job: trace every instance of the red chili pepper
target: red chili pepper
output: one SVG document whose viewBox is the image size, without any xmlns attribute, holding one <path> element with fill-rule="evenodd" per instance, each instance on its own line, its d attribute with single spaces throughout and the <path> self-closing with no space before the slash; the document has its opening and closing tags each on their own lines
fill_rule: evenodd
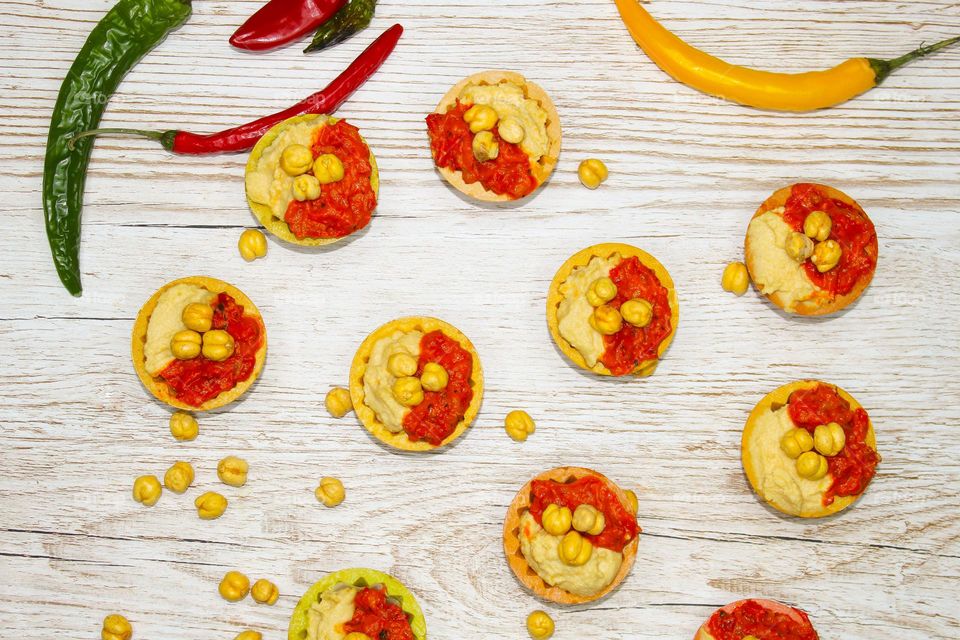
<svg viewBox="0 0 960 640">
<path fill-rule="evenodd" d="M 332 81 L 327 87 L 285 110 L 240 126 L 215 133 L 203 135 L 179 130 L 156 131 L 119 128 L 108 128 L 91 130 L 75 134 L 68 144 L 72 146 L 79 138 L 109 134 L 140 135 L 156 140 L 167 150 L 179 154 L 198 155 L 247 151 L 273 126 L 289 118 L 310 113 L 331 114 L 381 66 L 394 49 L 403 31 L 402 25 L 396 24 L 385 31 L 355 59 L 353 63 Z"/>
<path fill-rule="evenodd" d="M 237 48 L 257 51 L 271 49 L 291 42 L 323 24 L 346 4 L 346 0 L 271 0 L 239 27 L 230 39 L 230 43 Z"/>
</svg>

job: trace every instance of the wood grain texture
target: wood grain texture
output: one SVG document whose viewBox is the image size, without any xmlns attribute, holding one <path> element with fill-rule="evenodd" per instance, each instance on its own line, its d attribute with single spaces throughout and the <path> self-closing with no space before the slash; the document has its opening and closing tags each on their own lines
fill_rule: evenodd
<svg viewBox="0 0 960 640">
<path fill-rule="evenodd" d="M 44 238 L 39 191 L 46 130 L 59 83 L 87 34 L 113 0 L 9 0 L 0 12 L 0 195 L 7 221 L 0 242 L 0 580 L 0 624 L 8 637 L 96 637 L 105 613 L 128 614 L 139 638 L 228 639 L 247 626 L 282 639 L 292 607 L 307 587 L 330 570 L 363 565 L 395 574 L 418 596 L 432 638 L 523 638 L 526 613 L 543 606 L 557 619 L 557 638 L 690 638 L 713 608 L 748 595 L 774 598 L 807 610 L 824 639 L 957 638 L 960 628 L 956 590 L 960 573 L 960 293 L 960 49 L 916 62 L 864 96 L 823 113 L 769 114 L 725 103 L 673 82 L 637 50 L 609 1 L 382 0 L 372 29 L 320 55 L 303 56 L 298 45 L 259 56 L 230 50 L 226 40 L 260 0 L 196 2 L 194 17 L 132 71 L 107 109 L 103 124 L 214 131 L 287 106 L 325 84 L 385 27 L 400 21 L 407 30 L 393 58 L 338 113 L 360 127 L 381 164 L 381 203 L 371 225 L 355 239 L 327 250 L 295 250 L 271 240 L 268 258 L 249 265 L 235 251 L 240 231 L 255 224 L 243 198 L 243 156 L 176 158 L 144 141 L 104 139 L 96 145 L 87 186 L 82 257 L 85 295 L 74 300 L 59 286 Z M 322 408 L 328 387 L 346 383 L 350 358 L 366 333 L 391 318 L 412 313 L 442 317 L 471 337 L 483 361 L 487 388 L 478 421 L 456 445 L 439 455 L 396 455 L 372 440 L 352 417 L 333 421 Z M 242 287 L 263 313 L 272 346 L 263 375 L 241 402 L 202 417 L 200 438 L 177 444 L 166 429 L 169 412 L 140 386 L 126 351 L 134 315 L 154 290 L 171 279 L 199 272 Z M 635 570 L 612 596 L 593 606 L 562 608 L 537 602 L 515 581 L 501 554 L 501 520 L 515 491 L 534 474 L 561 464 L 592 467 L 639 494 L 642 535 Z M 719 289 L 722 266 L 741 255 L 744 229 L 757 205 L 775 189 L 802 179 L 832 184 L 858 200 L 878 226 L 881 259 L 872 286 L 847 312 L 824 319 L 787 318 L 754 292 L 737 299 Z M 819 377 L 847 389 L 870 411 L 884 461 L 863 500 L 839 515 L 816 523 L 781 517 L 754 497 L 741 470 L 738 448 L 743 421 L 758 399 L 784 382 Z M 795 70 L 824 67 L 854 55 L 889 57 L 960 32 L 960 7 L 956 2 L 655 0 L 649 10 L 690 42 L 735 62 Z M 578 249 L 603 241 L 627 241 L 657 256 L 676 281 L 682 313 L 676 340 L 653 377 L 628 381 L 602 379 L 574 369 L 552 345 L 542 312 L 548 283 L 559 265 Z M 514 68 L 547 89 L 560 111 L 565 144 L 556 173 L 542 191 L 519 207 L 475 205 L 444 185 L 431 164 L 424 119 L 447 89 L 466 74 L 488 68 Z M 194 463 L 198 482 L 184 497 L 168 493 L 149 510 L 129 498 L 134 476 L 162 472 L 178 458 Z M 276 580 L 283 595 L 274 607 L 224 602 L 215 584 L 229 568 Z M 215 462 L 232 453 L 250 461 L 250 482 L 237 490 L 216 482 Z M 529 410 L 539 429 L 525 444 L 514 443 L 502 432 L 502 417 L 514 407 Z M 218 488 L 232 501 L 225 517 L 208 523 L 195 517 L 192 498 Z M 588 155 L 607 161 L 611 179 L 594 193 L 579 186 L 575 166 Z M 339 475 L 349 492 L 343 506 L 326 510 L 311 494 L 322 475 Z"/>
</svg>

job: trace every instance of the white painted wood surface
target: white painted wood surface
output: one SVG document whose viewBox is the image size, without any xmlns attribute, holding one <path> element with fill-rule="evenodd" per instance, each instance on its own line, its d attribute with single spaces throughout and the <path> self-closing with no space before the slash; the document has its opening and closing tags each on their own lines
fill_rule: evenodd
<svg viewBox="0 0 960 640">
<path fill-rule="evenodd" d="M 745 596 L 773 597 L 807 609 L 824 639 L 960 637 L 960 430 L 960 287 L 960 48 L 913 64 L 867 95 L 826 112 L 800 115 L 765 113 L 725 103 L 672 82 L 635 48 L 610 1 L 382 0 L 374 26 L 342 46 L 307 58 L 297 46 L 258 56 L 231 51 L 226 40 L 259 0 L 197 1 L 193 18 L 131 72 L 108 108 L 103 124 L 211 131 L 284 108 L 327 82 L 385 27 L 400 21 L 407 31 L 389 62 L 339 113 L 360 126 L 382 165 L 381 205 L 366 232 L 331 250 L 300 251 L 271 240 L 268 259 L 246 265 L 234 248 L 241 229 L 255 225 L 243 199 L 243 156 L 177 158 L 144 141 L 102 139 L 94 152 L 86 196 L 82 260 L 85 295 L 75 300 L 62 289 L 50 264 L 38 194 L 48 118 L 62 77 L 92 27 L 113 0 L 7 0 L 0 11 L 0 196 L 6 220 L 0 247 L 0 624 L 8 638 L 97 638 L 103 615 L 120 610 L 134 622 L 136 638 L 228 639 L 248 627 L 282 639 L 292 607 L 308 585 L 338 567 L 369 566 L 394 573 L 420 598 L 432 638 L 522 638 L 525 614 L 543 606 L 557 619 L 557 638 L 690 638 L 713 608 Z M 458 325 L 479 347 L 488 384 L 478 422 L 457 445 L 440 455 L 397 455 L 376 444 L 351 416 L 336 422 L 322 410 L 323 393 L 346 380 L 351 354 L 367 332 L 393 316 L 430 313 Z M 241 403 L 201 417 L 201 436 L 192 443 L 175 443 L 167 430 L 168 411 L 141 388 L 129 361 L 128 336 L 139 305 L 165 281 L 200 272 L 236 283 L 260 306 L 271 346 L 264 375 Z M 800 179 L 830 183 L 857 198 L 877 223 L 882 254 L 873 286 L 849 312 L 818 321 L 785 318 L 752 292 L 738 300 L 718 287 L 722 265 L 740 256 L 744 227 L 758 203 L 776 188 Z M 501 555 L 501 522 L 515 490 L 538 471 L 563 463 L 594 467 L 639 494 L 643 534 L 637 566 L 619 590 L 593 606 L 562 608 L 539 603 L 517 584 Z M 871 411 L 884 461 L 865 498 L 842 515 L 813 523 L 779 516 L 754 497 L 741 471 L 738 444 L 746 413 L 764 393 L 788 381 L 813 375 L 844 386 Z M 955 2 L 658 0 L 647 5 L 667 26 L 710 52 L 741 63 L 795 70 L 824 67 L 855 54 L 889 57 L 960 32 L 960 7 Z M 586 245 L 610 239 L 634 243 L 658 256 L 677 282 L 682 310 L 678 336 L 654 378 L 615 382 L 583 374 L 569 365 L 550 342 L 543 315 L 546 287 L 562 260 Z M 447 188 L 432 168 L 423 119 L 450 85 L 471 72 L 499 66 L 522 71 L 550 91 L 561 113 L 565 142 L 559 168 L 543 192 L 521 206 L 479 207 Z M 194 463 L 198 482 L 184 497 L 168 493 L 150 510 L 129 498 L 134 476 L 163 471 L 178 458 Z M 276 580 L 283 594 L 276 607 L 227 603 L 215 593 L 218 579 L 229 568 Z M 216 482 L 215 462 L 230 453 L 250 461 L 250 482 L 238 491 Z M 224 518 L 198 521 L 191 502 L 199 492 L 218 488 L 232 500 Z M 595 193 L 579 186 L 574 169 L 588 155 L 607 161 L 611 180 Z M 512 408 L 528 409 L 539 427 L 525 445 L 508 440 L 501 419 Z M 311 495 L 321 475 L 341 476 L 349 494 L 343 506 L 325 510 Z"/>
</svg>

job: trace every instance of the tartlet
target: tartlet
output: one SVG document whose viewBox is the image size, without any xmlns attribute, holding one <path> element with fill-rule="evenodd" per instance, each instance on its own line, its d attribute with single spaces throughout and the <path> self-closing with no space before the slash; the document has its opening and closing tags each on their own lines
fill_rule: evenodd
<svg viewBox="0 0 960 640">
<path fill-rule="evenodd" d="M 783 634 L 790 633 L 789 637 L 798 640 L 818 640 L 818 636 L 805 612 L 798 609 L 775 601 L 763 599 L 747 599 L 734 602 L 717 609 L 700 628 L 693 640 L 742 640 L 749 637 L 764 640 L 787 637 Z"/>
</svg>

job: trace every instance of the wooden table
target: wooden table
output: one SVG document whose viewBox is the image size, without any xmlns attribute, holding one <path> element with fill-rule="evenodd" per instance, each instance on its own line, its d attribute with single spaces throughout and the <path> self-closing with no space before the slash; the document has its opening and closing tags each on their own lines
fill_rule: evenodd
<svg viewBox="0 0 960 640">
<path fill-rule="evenodd" d="M 320 55 L 303 56 L 298 45 L 260 56 L 232 51 L 226 39 L 259 0 L 196 2 L 194 18 L 137 66 L 110 102 L 103 124 L 211 131 L 281 109 L 325 84 L 385 27 L 400 21 L 407 30 L 393 58 L 339 112 L 360 127 L 380 161 L 383 188 L 375 219 L 358 237 L 327 250 L 303 251 L 271 239 L 268 258 L 248 265 L 235 250 L 240 231 L 255 224 L 242 194 L 244 156 L 176 158 L 147 141 L 103 139 L 96 145 L 86 193 L 82 261 L 85 294 L 74 300 L 58 284 L 44 237 L 39 189 L 48 120 L 61 79 L 90 30 L 113 0 L 13 0 L 0 13 L 2 67 L 0 183 L 7 224 L 0 240 L 0 620 L 6 637 L 96 638 L 105 613 L 124 612 L 141 638 L 229 639 L 248 626 L 283 639 L 291 609 L 308 585 L 339 567 L 368 566 L 394 573 L 419 597 L 433 638 L 523 638 L 525 614 L 543 606 L 557 620 L 556 638 L 689 638 L 714 608 L 741 597 L 766 596 L 807 609 L 824 639 L 960 637 L 960 464 L 960 286 L 960 49 L 915 63 L 867 95 L 829 111 L 799 115 L 762 112 L 723 102 L 673 82 L 638 51 L 608 0 L 568 2 L 383 0 L 372 29 Z M 345 383 L 352 354 L 366 333 L 385 321 L 405 314 L 431 314 L 451 321 L 475 341 L 488 381 L 480 418 L 457 445 L 438 455 L 397 455 L 374 442 L 352 417 L 334 421 L 322 408 L 330 386 Z M 239 285 L 263 310 L 271 349 L 263 376 L 241 403 L 200 417 L 201 436 L 179 444 L 168 433 L 169 409 L 151 399 L 134 374 L 128 350 L 133 316 L 155 289 L 172 279 L 202 272 Z M 514 492 L 534 474 L 561 463 L 591 466 L 638 493 L 643 530 L 636 567 L 620 589 L 596 605 L 567 608 L 540 603 L 515 581 L 501 553 L 501 521 Z M 827 182 L 856 197 L 878 225 L 881 259 L 872 287 L 849 311 L 824 319 L 785 318 L 753 291 L 737 299 L 718 286 L 724 263 L 741 257 L 744 228 L 755 208 L 773 190 L 799 180 Z M 753 495 L 740 468 L 739 437 L 748 410 L 770 389 L 803 377 L 821 377 L 853 392 L 874 418 L 883 464 L 865 497 L 846 513 L 816 522 L 781 517 Z M 647 5 L 665 24 L 700 47 L 740 63 L 791 70 L 826 67 L 855 54 L 889 57 L 960 32 L 960 8 L 955 2 L 825 1 L 786 3 L 658 0 Z M 571 253 L 599 241 L 628 241 L 658 256 L 676 280 L 682 310 L 679 334 L 653 378 L 618 382 L 580 373 L 552 346 L 543 316 L 545 291 L 556 269 Z M 430 160 L 423 118 L 453 82 L 483 68 L 515 68 L 548 89 L 565 127 L 561 162 L 546 189 L 522 206 L 478 206 L 444 186 Z M 159 474 L 178 458 L 194 463 L 198 482 L 184 497 L 167 492 L 152 509 L 131 500 L 131 482 L 142 473 Z M 230 568 L 275 580 L 283 593 L 275 607 L 226 603 L 217 594 L 217 581 Z M 215 463 L 229 453 L 250 461 L 250 481 L 238 491 L 217 483 Z M 579 186 L 575 166 L 590 155 L 607 161 L 611 179 L 596 193 Z M 507 439 L 501 421 L 515 407 L 531 412 L 539 429 L 524 445 Z M 224 518 L 201 522 L 191 503 L 201 491 L 218 489 L 232 501 Z M 326 509 L 312 491 L 323 474 L 342 477 L 349 493 L 342 507 Z"/>
</svg>

